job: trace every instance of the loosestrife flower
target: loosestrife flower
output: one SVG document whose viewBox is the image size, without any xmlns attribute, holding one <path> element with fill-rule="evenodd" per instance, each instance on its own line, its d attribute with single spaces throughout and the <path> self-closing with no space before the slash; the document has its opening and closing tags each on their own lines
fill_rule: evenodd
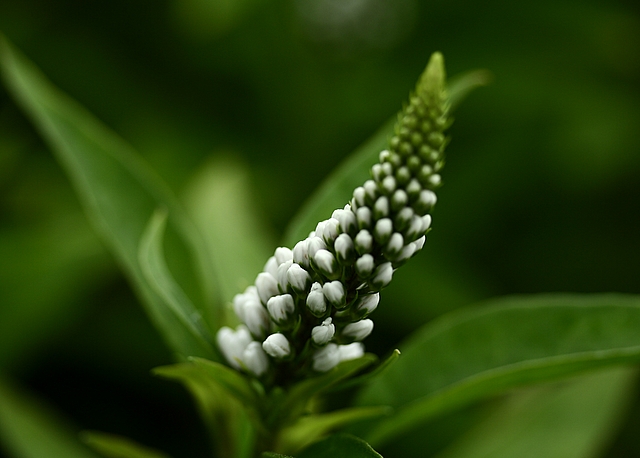
<svg viewBox="0 0 640 458">
<path fill-rule="evenodd" d="M 319 223 L 306 239 L 300 241 L 293 248 L 279 247 L 251 286 L 234 298 L 233 308 L 241 324 L 235 330 L 225 327 L 219 330 L 217 340 L 222 353 L 231 366 L 259 378 L 270 378 L 275 383 L 285 384 L 314 372 L 328 372 L 342 361 L 359 358 L 364 354 L 363 340 L 374 330 L 374 321 L 369 317 L 380 304 L 380 291 L 390 283 L 396 269 L 422 249 L 431 224 L 431 212 L 437 200 L 435 191 L 441 184 L 440 171 L 444 164 L 443 153 L 447 140 L 443 131 L 450 125 L 447 115 L 448 107 L 444 84 L 444 71 L 441 54 L 434 54 L 407 106 L 402 110 L 387 149 L 379 153 L 379 162 L 370 169 L 371 178 L 355 189 L 350 202 Z"/>
</svg>

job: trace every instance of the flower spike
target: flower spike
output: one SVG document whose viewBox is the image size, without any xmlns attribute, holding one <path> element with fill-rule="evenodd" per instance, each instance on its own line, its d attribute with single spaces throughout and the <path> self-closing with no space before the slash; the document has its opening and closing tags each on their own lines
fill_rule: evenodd
<svg viewBox="0 0 640 458">
<path fill-rule="evenodd" d="M 362 341 L 373 332 L 374 322 L 370 317 L 380 303 L 380 293 L 392 280 L 395 270 L 422 249 L 431 226 L 431 213 L 437 201 L 436 191 L 442 184 L 440 173 L 444 163 L 444 151 L 447 141 L 444 130 L 450 125 L 442 55 L 434 53 L 407 104 L 399 115 L 387 148 L 379 154 L 379 162 L 371 167 L 370 178 L 354 190 L 349 203 L 318 224 L 305 240 L 300 241 L 291 249 L 284 247 L 277 248 L 252 286 L 234 298 L 234 311 L 243 324 L 236 329 L 222 328 L 217 337 L 219 347 L 231 366 L 270 383 L 289 383 L 317 372 L 328 372 L 341 362 L 362 357 L 365 353 Z"/>
</svg>

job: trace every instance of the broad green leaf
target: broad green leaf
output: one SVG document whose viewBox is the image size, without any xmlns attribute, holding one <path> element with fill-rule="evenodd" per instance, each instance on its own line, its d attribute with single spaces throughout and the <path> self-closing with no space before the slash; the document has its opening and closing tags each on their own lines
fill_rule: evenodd
<svg viewBox="0 0 640 458">
<path fill-rule="evenodd" d="M 261 458 L 295 458 L 289 455 L 284 455 L 272 452 L 264 452 L 263 454 L 262 452 Z"/>
<path fill-rule="evenodd" d="M 0 447 L 12 456 L 23 458 L 98 458 L 96 454 L 84 446 L 77 438 L 78 433 L 56 414 L 52 412 L 43 405 L 12 387 L 5 380 L 0 380 Z"/>
<path fill-rule="evenodd" d="M 203 286 L 204 293 L 192 283 L 189 292 L 196 296 L 204 294 L 204 299 L 200 301 L 201 313 L 210 320 L 210 328 L 217 328 L 216 315 L 208 310 L 212 305 L 211 270 L 204 245 L 171 192 L 131 148 L 128 144 L 98 121 L 95 117 L 52 85 L 36 67 L 9 44 L 4 38 L 0 37 L 0 68 L 3 80 L 10 93 L 34 124 L 69 176 L 90 220 L 116 257 L 146 307 L 147 312 L 171 348 L 181 356 L 196 355 L 212 357 L 211 351 L 204 351 L 187 329 L 176 325 L 175 314 L 150 287 L 143 277 L 138 261 L 138 245 L 147 223 L 157 207 L 168 208 L 171 232 L 179 240 L 177 259 L 194 259 L 196 262 L 186 262 L 178 272 L 184 272 L 182 279 L 197 278 Z"/>
<path fill-rule="evenodd" d="M 231 395 L 225 386 L 221 384 L 217 378 L 208 374 L 192 363 L 180 363 L 172 365 L 154 368 L 154 374 L 183 383 L 194 398 L 198 409 L 210 432 L 214 447 L 219 451 L 219 456 L 243 458 L 251 458 L 253 453 L 253 430 L 243 407 L 235 396 Z"/>
<path fill-rule="evenodd" d="M 443 453 L 439 454 L 438 458 L 590 458 L 600 456 L 603 446 L 609 442 L 620 417 L 634 391 L 634 383 L 637 379 L 637 371 L 626 368 L 614 368 L 574 379 L 538 386 L 511 395 L 504 401 L 481 423 L 462 437 Z"/>
<path fill-rule="evenodd" d="M 277 446 L 278 450 L 294 453 L 332 432 L 352 423 L 389 414 L 392 409 L 384 407 L 360 407 L 350 408 L 319 414 L 305 416 L 293 425 L 285 429 L 281 432 Z"/>
<path fill-rule="evenodd" d="M 213 340 L 209 331 L 206 327 L 199 312 L 193 304 L 173 278 L 166 264 L 163 252 L 163 237 L 167 220 L 167 212 L 159 209 L 152 217 L 142 237 L 139 248 L 139 260 L 140 268 L 145 279 L 152 289 L 175 316 L 184 329 L 190 333 L 194 341 L 198 342 L 202 348 L 201 352 L 207 352 L 211 350 Z"/>
<path fill-rule="evenodd" d="M 259 212 L 251 192 L 251 181 L 246 167 L 230 156 L 210 161 L 199 168 L 196 174 L 189 182 L 183 195 L 186 207 L 207 243 L 215 272 L 216 288 L 225 302 L 230 303 L 236 293 L 242 292 L 248 285 L 253 284 L 255 278 L 273 252 L 275 241 L 259 217 Z"/>
<path fill-rule="evenodd" d="M 360 395 L 359 405 L 389 405 L 397 409 L 396 414 L 381 421 L 364 435 L 375 445 L 387 442 L 400 433 L 425 420 L 515 386 L 549 380 L 602 366 L 640 361 L 640 297 L 609 294 L 605 295 L 546 295 L 504 298 L 473 308 L 458 311 L 433 321 L 402 345 L 402 358 L 368 386 Z"/>
<path fill-rule="evenodd" d="M 374 450 L 368 443 L 361 439 L 351 435 L 345 434 L 330 436 L 330 437 L 314 444 L 309 447 L 300 454 L 298 458 L 381 458 L 381 455 Z"/>
<path fill-rule="evenodd" d="M 169 455 L 151 448 L 139 444 L 127 438 L 121 436 L 94 431 L 86 431 L 81 434 L 81 440 L 105 457 L 110 458 L 169 458 Z"/>
</svg>

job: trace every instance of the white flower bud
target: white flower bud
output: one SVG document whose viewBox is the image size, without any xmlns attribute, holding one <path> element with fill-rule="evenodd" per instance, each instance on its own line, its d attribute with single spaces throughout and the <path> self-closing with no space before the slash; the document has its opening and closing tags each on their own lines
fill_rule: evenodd
<svg viewBox="0 0 640 458">
<path fill-rule="evenodd" d="M 277 324 L 281 325 L 286 324 L 289 319 L 295 312 L 295 304 L 293 298 L 290 294 L 284 294 L 276 296 L 269 299 L 267 303 L 267 308 L 271 317 Z"/>
<path fill-rule="evenodd" d="M 407 193 L 402 189 L 396 190 L 391 198 L 391 207 L 394 211 L 398 211 L 407 205 L 409 199 Z"/>
<path fill-rule="evenodd" d="M 368 319 L 366 319 L 353 323 L 351 323 L 344 327 L 342 331 L 342 336 L 348 339 L 356 341 L 361 341 L 371 334 L 374 325 L 372 320 Z"/>
<path fill-rule="evenodd" d="M 339 221 L 340 230 L 344 233 L 352 234 L 356 230 L 357 226 L 357 221 L 356 216 L 353 211 L 349 208 L 335 210 L 331 216 Z"/>
<path fill-rule="evenodd" d="M 373 210 L 373 215 L 376 220 L 389 216 L 389 199 L 385 196 L 380 196 L 375 202 Z"/>
<path fill-rule="evenodd" d="M 380 295 L 379 293 L 375 293 L 371 294 L 368 294 L 359 298 L 355 306 L 357 311 L 363 314 L 366 316 L 373 312 L 377 307 L 379 303 Z"/>
<path fill-rule="evenodd" d="M 382 264 L 376 269 L 370 282 L 371 286 L 376 290 L 380 290 L 389 284 L 392 278 L 393 272 L 393 268 L 391 262 L 387 262 Z"/>
<path fill-rule="evenodd" d="M 428 180 L 430 185 L 434 187 L 440 186 L 442 181 L 441 178 L 442 177 L 438 174 L 434 174 L 430 176 Z"/>
<path fill-rule="evenodd" d="M 337 308 L 342 308 L 346 303 L 346 296 L 344 286 L 339 280 L 328 282 L 323 285 L 323 293 L 327 301 L 332 305 Z"/>
<path fill-rule="evenodd" d="M 399 255 L 395 258 L 394 263 L 398 264 L 408 259 L 416 253 L 416 247 L 415 242 L 411 242 L 403 247 L 403 248 Z"/>
<path fill-rule="evenodd" d="M 299 265 L 294 263 L 289 268 L 287 272 L 287 278 L 288 282 L 294 291 L 299 294 L 303 294 L 307 292 L 311 284 L 311 277 L 309 273 Z"/>
<path fill-rule="evenodd" d="M 316 326 L 312 329 L 311 333 L 311 337 L 314 343 L 320 346 L 327 344 L 333 337 L 335 333 L 335 325 L 332 324 L 332 320 L 329 316 L 329 318 L 325 319 L 320 326 Z"/>
<path fill-rule="evenodd" d="M 279 264 L 276 260 L 275 256 L 271 256 L 266 263 L 263 269 L 263 271 L 268 273 L 275 277 L 276 277 L 277 268 Z"/>
<path fill-rule="evenodd" d="M 332 245 L 338 234 L 339 222 L 336 218 L 331 218 L 326 220 L 324 228 L 322 233 L 322 237 L 327 245 Z"/>
<path fill-rule="evenodd" d="M 315 371 L 320 372 L 326 372 L 334 368 L 338 364 L 340 363 L 340 353 L 336 344 L 330 343 L 329 344 L 316 350 L 313 356 L 313 362 L 312 366 Z"/>
<path fill-rule="evenodd" d="M 394 192 L 396 188 L 396 179 L 392 176 L 386 176 L 382 181 L 382 186 L 384 190 L 387 194 L 390 194 Z"/>
<path fill-rule="evenodd" d="M 366 206 L 361 206 L 356 211 L 356 216 L 359 228 L 363 229 L 364 228 L 368 228 L 371 226 L 373 217 L 372 212 L 370 208 Z"/>
<path fill-rule="evenodd" d="M 428 189 L 423 189 L 420 193 L 417 200 L 414 204 L 414 208 L 417 212 L 422 214 L 428 211 L 436 204 L 437 200 L 436 194 L 432 191 Z"/>
<path fill-rule="evenodd" d="M 364 191 L 365 189 L 365 194 L 366 200 L 370 202 L 374 202 L 376 200 L 378 193 L 377 186 L 374 180 L 367 180 L 363 185 Z"/>
<path fill-rule="evenodd" d="M 408 242 L 413 241 L 417 238 L 424 234 L 422 230 L 424 222 L 420 216 L 414 214 L 410 222 L 408 227 L 405 231 L 405 240 Z"/>
<path fill-rule="evenodd" d="M 323 292 L 323 286 L 318 282 L 312 283 L 311 289 L 307 297 L 306 302 L 307 307 L 308 307 L 313 315 L 319 317 L 325 314 L 326 310 L 326 303 L 325 298 Z"/>
<path fill-rule="evenodd" d="M 304 240 L 300 241 L 294 246 L 293 253 L 293 261 L 307 269 L 310 267 L 310 263 L 308 249 L 309 238 Z"/>
<path fill-rule="evenodd" d="M 382 165 L 378 163 L 379 164 L 374 164 L 371 169 L 371 175 L 375 181 L 379 181 L 383 178 L 384 178 L 382 170 Z"/>
<path fill-rule="evenodd" d="M 326 245 L 322 238 L 316 236 L 313 237 L 308 239 L 308 244 L 307 249 L 309 258 L 311 259 L 314 257 L 318 250 L 326 249 Z"/>
<path fill-rule="evenodd" d="M 262 348 L 267 354 L 276 359 L 281 359 L 285 358 L 291 354 L 291 350 L 289 342 L 285 336 L 281 333 L 275 333 L 268 336 L 262 344 Z"/>
<path fill-rule="evenodd" d="M 415 214 L 412 207 L 406 206 L 399 211 L 396 216 L 394 220 L 394 226 L 396 230 L 400 231 L 404 231 L 409 225 L 411 221 Z"/>
<path fill-rule="evenodd" d="M 423 224 L 422 231 L 423 233 L 427 231 L 430 227 L 432 222 L 432 218 L 430 214 L 427 214 L 422 217 Z"/>
<path fill-rule="evenodd" d="M 387 161 L 391 154 L 388 150 L 385 149 L 379 153 L 379 162 L 381 163 L 385 163 L 385 161 Z"/>
<path fill-rule="evenodd" d="M 313 258 L 314 265 L 320 273 L 332 279 L 336 274 L 338 269 L 338 265 L 336 259 L 332 253 L 325 249 L 321 249 L 316 252 Z"/>
<path fill-rule="evenodd" d="M 292 261 L 293 259 L 293 255 L 292 250 L 286 247 L 280 247 L 275 250 L 275 252 L 274 256 L 278 265 L 279 266 L 284 263 L 288 261 Z"/>
<path fill-rule="evenodd" d="M 358 233 L 355 238 L 355 248 L 358 253 L 361 254 L 370 252 L 372 250 L 373 242 L 373 238 L 369 231 L 365 229 L 361 229 Z"/>
<path fill-rule="evenodd" d="M 375 267 L 375 261 L 372 255 L 368 254 L 364 254 L 364 255 L 357 259 L 355 265 L 356 274 L 361 278 L 365 279 L 371 276 Z"/>
<path fill-rule="evenodd" d="M 234 312 L 240 321 L 244 322 L 244 307 L 247 300 L 245 293 L 239 293 L 234 296 L 233 301 L 233 306 Z"/>
<path fill-rule="evenodd" d="M 254 341 L 249 343 L 249 344 L 245 349 L 242 356 L 242 361 L 249 372 L 253 373 L 255 376 L 260 377 L 267 371 L 269 364 L 267 356 L 259 342 Z"/>
<path fill-rule="evenodd" d="M 388 257 L 395 258 L 402 250 L 404 246 L 404 241 L 403 237 L 399 232 L 393 233 L 386 246 L 386 253 L 385 253 Z"/>
<path fill-rule="evenodd" d="M 240 369 L 241 367 L 240 363 L 244 351 L 252 340 L 249 330 L 243 325 L 237 326 L 235 331 L 232 329 L 226 326 L 219 329 L 216 336 L 216 340 L 219 348 L 229 364 L 236 369 Z"/>
<path fill-rule="evenodd" d="M 275 277 L 269 273 L 265 272 L 261 272 L 257 277 L 255 283 L 259 297 L 262 303 L 266 305 L 269 299 L 275 295 L 279 294 L 277 281 Z"/>
<path fill-rule="evenodd" d="M 374 236 L 377 242 L 381 244 L 385 244 L 389 239 L 393 231 L 393 224 L 390 218 L 382 218 L 377 221 L 375 227 L 374 232 Z"/>
<path fill-rule="evenodd" d="M 421 250 L 422 249 L 424 245 L 426 240 L 426 236 L 423 235 L 423 236 L 413 242 L 412 242 L 415 248 L 415 250 L 416 252 Z"/>
<path fill-rule="evenodd" d="M 412 199 L 417 198 L 422 189 L 422 187 L 417 179 L 413 178 L 409 183 L 405 189 L 410 199 Z"/>
<path fill-rule="evenodd" d="M 314 232 L 316 237 L 320 237 L 322 238 L 327 220 L 323 220 L 318 223 L 317 224 Z"/>
<path fill-rule="evenodd" d="M 338 260 L 343 263 L 351 262 L 355 255 L 355 249 L 353 241 L 349 235 L 345 233 L 342 233 L 336 238 L 334 246 Z"/>
<path fill-rule="evenodd" d="M 355 342 L 347 345 L 340 345 L 338 348 L 339 362 L 361 358 L 364 354 L 364 345 L 359 342 Z"/>
<path fill-rule="evenodd" d="M 250 300 L 246 302 L 244 309 L 244 317 L 243 321 L 254 336 L 260 339 L 264 338 L 270 324 L 269 314 L 262 304 L 258 301 Z"/>
<path fill-rule="evenodd" d="M 293 260 L 288 260 L 279 265 L 276 278 L 277 280 L 280 293 L 287 293 L 289 286 L 287 274 L 288 270 L 293 264 Z"/>
</svg>

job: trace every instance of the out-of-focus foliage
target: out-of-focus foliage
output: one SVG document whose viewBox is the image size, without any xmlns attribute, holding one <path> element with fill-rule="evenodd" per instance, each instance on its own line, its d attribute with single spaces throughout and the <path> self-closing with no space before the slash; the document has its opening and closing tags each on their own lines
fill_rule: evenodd
<svg viewBox="0 0 640 458">
<path fill-rule="evenodd" d="M 248 178 L 245 193 L 255 200 L 257 223 L 243 230 L 284 236 L 285 226 L 303 202 L 338 163 L 396 112 L 433 50 L 443 51 L 451 76 L 471 68 L 488 68 L 494 76 L 494 84 L 473 94 L 457 111 L 433 231 L 423 253 L 398 273 L 376 313 L 376 331 L 366 345 L 383 355 L 418 326 L 448 311 L 495 295 L 556 291 L 638 293 L 640 212 L 640 11 L 636 3 L 623 1 L 461 2 L 345 0 L 106 2 L 8 0 L 0 3 L 0 29 L 42 68 L 55 83 L 133 144 L 186 203 L 207 201 L 194 193 L 194 177 L 206 172 L 206 164 L 229 162 L 229 171 Z M 206 440 L 188 399 L 177 387 L 149 376 L 149 369 L 172 361 L 106 252 L 86 222 L 70 186 L 56 161 L 5 92 L 0 93 L 0 370 L 57 407 L 83 429 L 98 429 L 131 437 L 176 456 L 206 456 Z M 404 449 L 382 450 L 384 456 L 424 456 L 446 449 L 444 456 L 465 456 L 465 447 L 510 422 L 513 412 L 540 412 L 545 406 L 531 399 L 549 399 L 542 389 L 452 415 L 402 439 Z M 628 410 L 609 405 L 612 427 L 597 445 L 606 457 L 638 456 L 640 444 L 635 436 L 640 421 L 633 391 L 622 384 L 626 375 L 613 374 L 612 381 L 582 382 L 582 396 L 616 398 L 612 383 L 622 385 Z M 540 413 L 526 428 L 537 432 L 548 414 Z M 581 405 L 558 394 L 557 405 Z M 493 451 L 488 443 L 472 449 Z"/>
</svg>

